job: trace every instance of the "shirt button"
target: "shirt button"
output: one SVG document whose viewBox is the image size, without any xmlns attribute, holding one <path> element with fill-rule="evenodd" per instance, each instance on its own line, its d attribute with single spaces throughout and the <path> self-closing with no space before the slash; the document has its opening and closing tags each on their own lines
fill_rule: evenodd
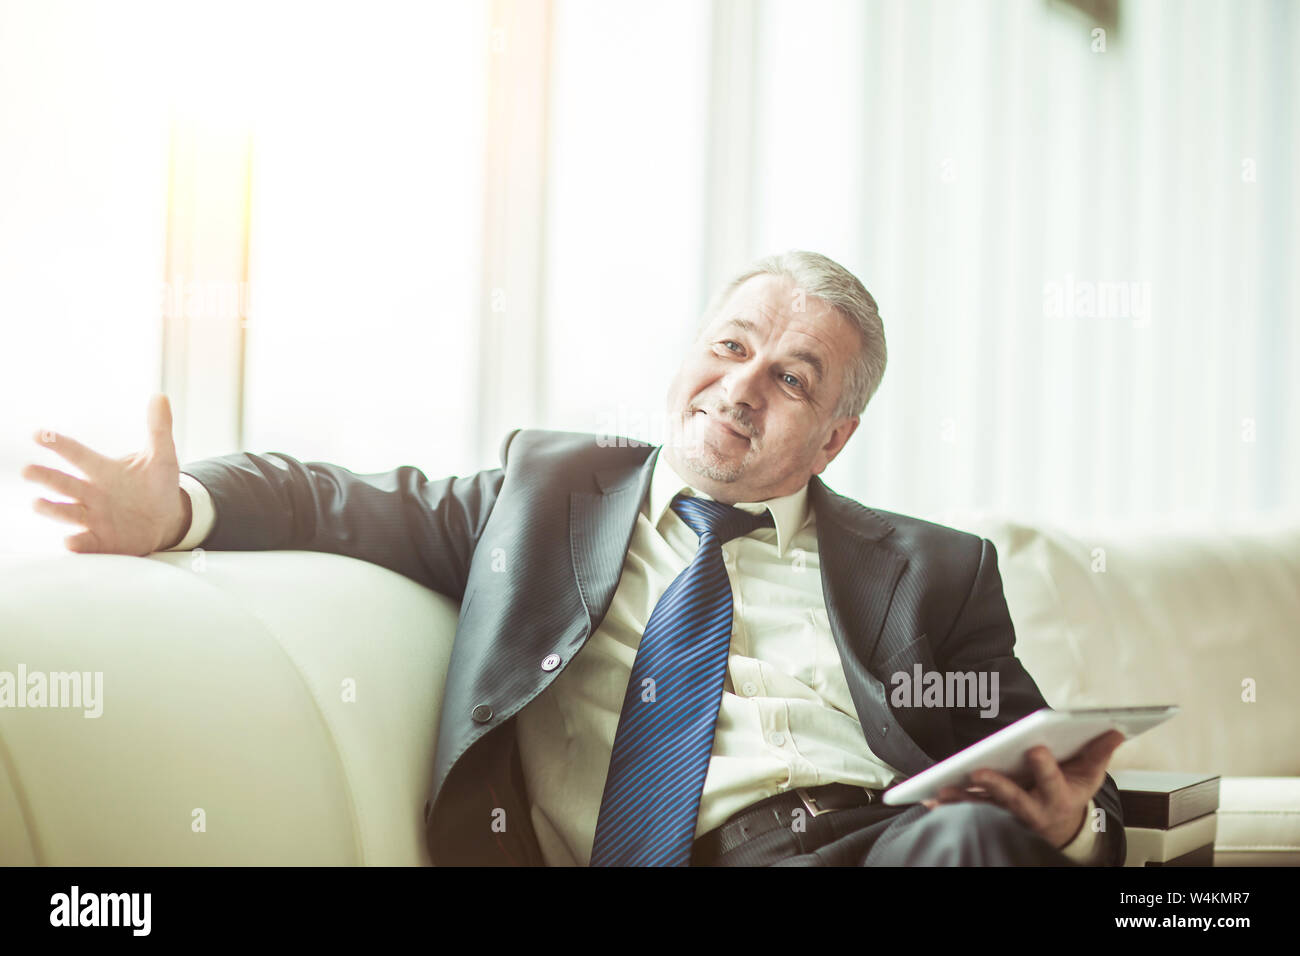
<svg viewBox="0 0 1300 956">
<path fill-rule="evenodd" d="M 785 742 L 785 735 L 779 732 L 772 733 L 769 738 L 770 743 L 774 746 L 779 747 L 783 746 Z"/>
<path fill-rule="evenodd" d="M 753 682 L 745 682 L 742 686 L 742 691 L 745 696 L 753 696 L 757 693 L 758 689 L 757 685 Z"/>
<path fill-rule="evenodd" d="M 491 719 L 493 712 L 491 707 L 485 704 L 481 704 L 474 707 L 471 714 L 473 720 L 480 723 L 486 723 Z"/>
<path fill-rule="evenodd" d="M 555 669 L 559 666 L 561 660 L 558 654 L 551 654 L 544 658 L 541 664 L 542 669 L 549 672 Z"/>
</svg>

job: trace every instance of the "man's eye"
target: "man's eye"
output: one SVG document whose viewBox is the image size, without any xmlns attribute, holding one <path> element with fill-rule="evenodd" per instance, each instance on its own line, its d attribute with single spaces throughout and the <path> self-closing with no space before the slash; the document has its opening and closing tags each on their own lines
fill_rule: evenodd
<svg viewBox="0 0 1300 956">
<path fill-rule="evenodd" d="M 803 388 L 799 380 L 789 373 L 783 373 L 783 379 L 793 380 L 788 383 L 797 388 Z"/>
<path fill-rule="evenodd" d="M 739 345 L 733 340 L 727 340 L 722 343 L 725 347 L 732 345 Z"/>
</svg>

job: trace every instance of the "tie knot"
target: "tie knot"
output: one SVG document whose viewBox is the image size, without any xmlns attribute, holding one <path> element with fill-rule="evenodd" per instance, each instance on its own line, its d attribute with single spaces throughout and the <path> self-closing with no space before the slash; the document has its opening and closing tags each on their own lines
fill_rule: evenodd
<svg viewBox="0 0 1300 956">
<path fill-rule="evenodd" d="M 705 534 L 710 534 L 717 538 L 720 544 L 744 535 L 760 527 L 773 527 L 774 523 L 771 512 L 766 510 L 761 514 L 754 514 L 714 500 L 678 494 L 669 506 L 703 539 Z"/>
</svg>

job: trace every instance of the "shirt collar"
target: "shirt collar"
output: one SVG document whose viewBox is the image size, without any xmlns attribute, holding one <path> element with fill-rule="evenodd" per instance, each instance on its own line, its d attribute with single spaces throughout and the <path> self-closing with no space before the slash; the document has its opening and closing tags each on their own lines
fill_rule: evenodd
<svg viewBox="0 0 1300 956">
<path fill-rule="evenodd" d="M 807 482 L 803 487 L 788 495 L 772 498 L 759 502 L 736 502 L 733 507 L 755 514 L 762 514 L 765 510 L 771 512 L 775 525 L 779 557 L 785 557 L 795 535 L 805 524 L 808 518 L 807 499 Z M 691 486 L 668 462 L 661 445 L 658 451 L 647 500 L 647 516 L 651 523 L 657 525 L 678 493 L 685 493 L 712 500 L 712 496 Z"/>
</svg>

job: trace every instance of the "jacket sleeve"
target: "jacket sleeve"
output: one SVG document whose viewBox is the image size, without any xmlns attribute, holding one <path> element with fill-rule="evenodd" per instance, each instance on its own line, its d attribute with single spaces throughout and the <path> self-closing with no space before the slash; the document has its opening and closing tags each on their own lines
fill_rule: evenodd
<svg viewBox="0 0 1300 956">
<path fill-rule="evenodd" d="M 431 481 L 416 467 L 404 466 L 385 472 L 362 475 L 326 462 L 302 462 L 284 453 L 239 453 L 192 462 L 179 470 L 196 478 L 211 494 L 216 522 L 202 544 L 207 550 L 304 550 L 334 553 L 381 565 L 456 600 L 462 599 L 473 552 L 503 485 L 503 466 L 465 477 L 453 476 Z M 507 436 L 501 447 L 502 465 L 515 430 Z"/>
<path fill-rule="evenodd" d="M 999 686 L 998 710 L 994 716 L 983 716 L 979 705 L 951 709 L 953 732 L 960 750 L 1047 705 L 1036 684 L 1014 653 L 1015 633 L 1005 598 L 994 543 L 981 538 L 982 550 L 972 586 L 950 632 L 935 651 L 939 670 L 997 674 Z M 1107 773 L 1093 798 L 1095 805 L 1104 811 L 1104 850 L 1099 854 L 1102 865 L 1122 865 L 1127 852 L 1119 793 L 1113 778 Z"/>
</svg>

